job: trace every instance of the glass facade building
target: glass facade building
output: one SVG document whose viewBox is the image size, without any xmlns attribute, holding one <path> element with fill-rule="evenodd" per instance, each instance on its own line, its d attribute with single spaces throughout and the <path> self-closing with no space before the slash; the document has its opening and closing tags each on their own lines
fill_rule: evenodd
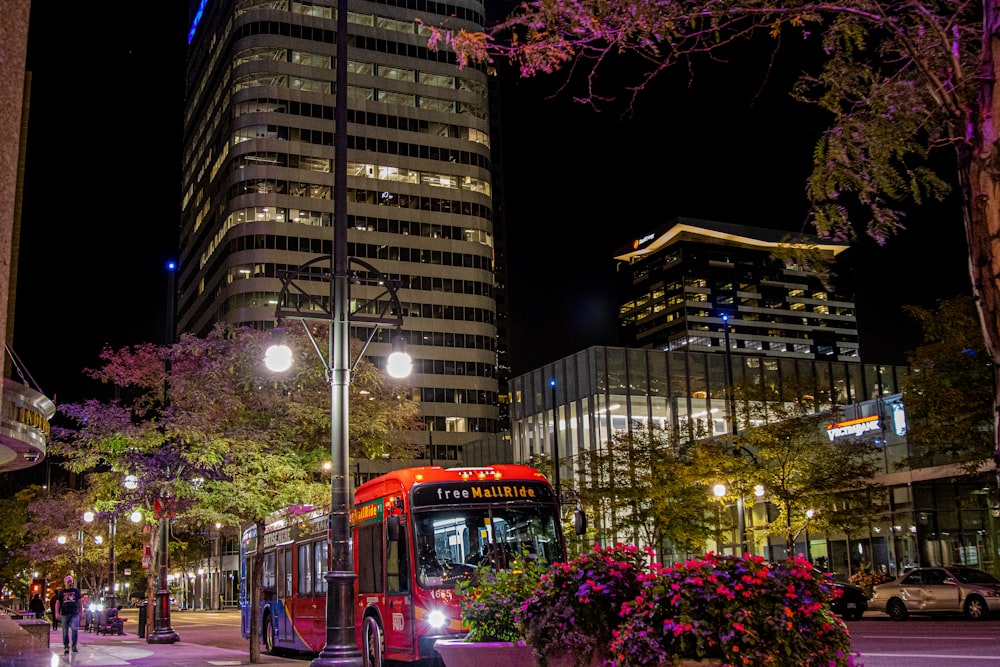
<svg viewBox="0 0 1000 667">
<path fill-rule="evenodd" d="M 731 363 L 735 385 L 768 385 L 778 391 L 811 391 L 818 405 L 830 408 L 899 392 L 906 367 L 863 364 L 851 361 L 781 358 L 744 354 L 728 355 L 687 349 L 672 351 L 595 346 L 511 380 L 512 443 L 515 460 L 523 461 L 536 454 L 552 456 L 554 438 L 560 443 L 562 475 L 572 475 L 572 458 L 581 451 L 598 449 L 616 432 L 639 428 L 648 423 L 677 427 L 688 421 L 698 424 L 701 432 L 716 436 L 727 434 L 729 427 L 726 416 L 727 360 Z"/>
<path fill-rule="evenodd" d="M 885 510 L 861 535 L 830 535 L 808 530 L 800 536 L 795 550 L 844 579 L 864 562 L 891 576 L 910 566 L 943 563 L 966 563 L 998 574 L 997 522 L 1000 511 L 990 503 L 997 496 L 995 470 L 966 476 L 954 462 L 943 458 L 914 469 L 908 464 L 913 453 L 907 438 L 906 415 L 901 393 L 907 367 L 809 359 L 782 359 L 764 356 L 731 355 L 735 384 L 769 386 L 780 396 L 786 387 L 818 397 L 817 412 L 830 412 L 835 424 L 859 420 L 882 449 L 880 482 L 886 486 Z M 617 433 L 642 429 L 651 423 L 675 427 L 694 421 L 710 436 L 726 436 L 729 428 L 726 409 L 726 355 L 717 352 L 647 350 L 602 346 L 590 348 L 512 379 L 511 459 L 516 462 L 530 462 L 536 455 L 558 460 L 562 483 L 585 485 L 577 465 L 582 452 L 606 450 L 606 443 Z M 727 554 L 738 550 L 736 506 L 723 508 L 726 530 L 706 547 Z M 775 509 L 763 500 L 746 509 L 748 525 L 760 525 L 776 516 Z M 784 541 L 775 538 L 754 545 L 754 552 L 776 561 L 786 557 Z M 600 535 L 601 542 L 612 543 L 624 536 Z"/>
</svg>

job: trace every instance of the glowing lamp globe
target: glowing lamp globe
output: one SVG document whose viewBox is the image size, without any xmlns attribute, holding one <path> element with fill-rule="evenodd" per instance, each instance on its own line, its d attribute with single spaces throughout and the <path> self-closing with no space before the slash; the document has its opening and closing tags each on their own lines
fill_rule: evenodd
<svg viewBox="0 0 1000 667">
<path fill-rule="evenodd" d="M 392 352 L 389 356 L 387 360 L 386 372 L 392 377 L 397 379 L 409 376 L 412 370 L 412 360 L 408 353 L 404 352 Z"/>
<path fill-rule="evenodd" d="M 292 364 L 292 351 L 287 345 L 281 344 L 272 345 L 266 350 L 264 362 L 266 367 L 271 371 L 276 372 L 283 372 L 289 369 Z"/>
</svg>

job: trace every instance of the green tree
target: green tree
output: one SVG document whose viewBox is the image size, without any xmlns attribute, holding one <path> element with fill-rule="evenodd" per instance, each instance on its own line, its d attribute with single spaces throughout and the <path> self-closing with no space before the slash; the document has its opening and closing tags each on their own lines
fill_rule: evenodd
<svg viewBox="0 0 1000 667">
<path fill-rule="evenodd" d="M 985 351 L 974 302 L 970 297 L 959 297 L 954 299 L 938 301 L 933 308 L 910 306 L 904 309 L 920 324 L 925 342 L 908 355 L 911 372 L 903 383 L 903 399 L 909 416 L 907 438 L 913 452 L 909 465 L 916 467 L 958 462 L 969 475 L 976 472 L 990 459 L 993 445 L 992 430 L 995 368 Z"/>
<path fill-rule="evenodd" d="M 77 427 L 54 432 L 53 452 L 64 457 L 70 470 L 82 472 L 99 469 L 115 480 L 134 474 L 139 482 L 133 490 L 117 487 L 115 502 L 149 509 L 156 503 L 192 532 L 215 523 L 236 526 L 254 523 L 262 536 L 265 518 L 275 511 L 297 504 L 329 506 L 329 485 L 320 478 L 321 463 L 330 457 L 330 390 L 322 364 L 302 328 L 285 331 L 298 357 L 292 369 L 278 377 L 267 375 L 262 363 L 270 335 L 246 328 L 219 327 L 205 338 L 185 334 L 171 347 L 144 345 L 102 352 L 102 366 L 90 375 L 114 387 L 117 400 L 60 406 Z M 417 445 L 400 440 L 397 434 L 416 426 L 417 408 L 397 387 L 386 384 L 368 362 L 358 360 L 351 385 L 351 454 L 356 457 L 412 457 Z M 250 584 L 252 627 L 258 610 L 262 558 L 257 558 Z M 251 662 L 259 662 L 260 643 L 250 639 Z"/>
<path fill-rule="evenodd" d="M 732 451 L 720 454 L 720 441 L 706 443 L 702 461 L 712 463 L 727 455 L 740 462 L 728 468 L 735 478 L 734 488 L 744 501 L 752 498 L 748 491 L 761 484 L 766 496 L 777 511 L 776 519 L 763 526 L 754 526 L 754 535 L 773 535 L 784 540 L 787 554 L 792 554 L 795 542 L 807 527 L 853 529 L 852 521 L 864 522 L 880 510 L 881 486 L 874 480 L 881 469 L 878 449 L 873 441 L 861 438 L 848 438 L 832 441 L 824 435 L 824 426 L 831 421 L 832 413 L 808 413 L 797 405 L 778 404 L 770 407 L 771 419 L 741 431 L 734 439 L 739 455 L 734 457 Z"/>
<path fill-rule="evenodd" d="M 683 432 L 672 429 L 653 426 L 615 434 L 605 448 L 584 454 L 581 461 L 581 470 L 586 480 L 585 488 L 578 491 L 581 499 L 598 524 L 616 534 L 625 533 L 635 543 L 654 544 L 661 557 L 685 557 L 704 546 L 710 527 L 705 519 L 706 493 L 693 458 L 693 445 Z"/>
<path fill-rule="evenodd" d="M 820 237 L 844 241 L 865 233 L 880 244 L 904 228 L 906 208 L 942 198 L 956 188 L 968 244 L 972 284 L 988 360 L 1000 366 L 1000 245 L 1000 182 L 994 175 L 1000 147 L 1000 116 L 993 108 L 1000 97 L 1000 5 L 997 0 L 846 0 L 836 3 L 795 0 L 527 0 L 486 34 L 438 29 L 431 39 L 456 48 L 462 65 L 496 59 L 510 62 L 525 76 L 560 71 L 566 73 L 565 88 L 576 74 L 584 85 L 579 101 L 596 107 L 623 94 L 634 99 L 658 75 L 678 64 L 693 71 L 708 58 L 739 58 L 739 48 L 758 48 L 761 37 L 771 36 L 776 57 L 789 37 L 811 52 L 798 60 L 808 67 L 792 92 L 798 99 L 819 107 L 830 120 L 813 151 L 813 170 L 806 187 L 812 203 L 810 220 Z M 999 383 L 994 382 L 993 459 L 1000 463 Z M 617 67 L 604 89 L 606 66 L 624 58 L 635 69 L 631 79 Z"/>
<path fill-rule="evenodd" d="M 16 595 L 26 599 L 31 572 L 45 563 L 34 563 L 26 554 L 26 547 L 29 541 L 29 536 L 25 529 L 28 514 L 27 510 L 29 502 L 41 491 L 36 485 L 21 490 L 7 498 L 0 498 L 0 583 L 6 586 Z"/>
</svg>

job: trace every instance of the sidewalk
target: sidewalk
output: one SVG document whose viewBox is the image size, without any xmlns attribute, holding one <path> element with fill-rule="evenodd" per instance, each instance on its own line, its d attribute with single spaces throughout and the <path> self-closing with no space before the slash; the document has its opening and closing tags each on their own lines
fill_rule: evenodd
<svg viewBox="0 0 1000 667">
<path fill-rule="evenodd" d="M 79 652 L 63 654 L 61 631 L 49 631 L 49 646 L 42 645 L 7 615 L 0 613 L 0 667 L 106 667 L 130 665 L 136 667 L 224 667 L 250 664 L 248 650 L 236 651 L 180 641 L 172 644 L 147 644 L 146 640 L 133 634 L 117 635 L 103 635 L 79 631 Z M 297 660 L 262 654 L 260 664 L 303 664 L 303 660 Z"/>
</svg>

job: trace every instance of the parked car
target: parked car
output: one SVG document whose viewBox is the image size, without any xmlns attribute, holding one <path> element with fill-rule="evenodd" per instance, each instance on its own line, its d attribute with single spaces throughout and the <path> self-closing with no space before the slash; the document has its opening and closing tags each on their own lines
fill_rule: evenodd
<svg viewBox="0 0 1000 667">
<path fill-rule="evenodd" d="M 986 572 L 966 566 L 947 567 L 919 567 L 906 572 L 896 579 L 877 585 L 869 605 L 871 609 L 886 613 L 894 620 L 901 621 L 907 619 L 910 614 L 949 613 L 964 613 L 967 618 L 975 620 L 985 619 L 990 613 L 1000 611 L 1000 580 Z"/>
<path fill-rule="evenodd" d="M 831 589 L 835 596 L 831 603 L 831 611 L 845 620 L 852 621 L 861 619 L 868 606 L 868 598 L 864 591 L 861 587 L 848 583 L 832 582 Z M 839 596 L 833 591 L 840 590 Z"/>
</svg>

